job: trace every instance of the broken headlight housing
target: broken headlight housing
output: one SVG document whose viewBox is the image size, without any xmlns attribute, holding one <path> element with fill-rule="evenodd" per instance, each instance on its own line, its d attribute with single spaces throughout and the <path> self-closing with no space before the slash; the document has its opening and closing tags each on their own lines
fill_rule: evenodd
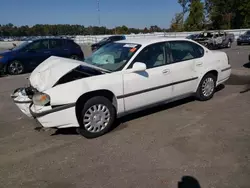
<svg viewBox="0 0 250 188">
<path fill-rule="evenodd" d="M 33 104 L 40 106 L 46 106 L 50 104 L 50 96 L 47 94 L 39 92 L 39 93 L 34 94 L 32 100 L 33 98 Z"/>
</svg>

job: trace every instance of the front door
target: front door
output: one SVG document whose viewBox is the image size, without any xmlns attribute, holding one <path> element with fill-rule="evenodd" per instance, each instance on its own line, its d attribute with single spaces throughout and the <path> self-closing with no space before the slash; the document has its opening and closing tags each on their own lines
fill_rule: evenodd
<svg viewBox="0 0 250 188">
<path fill-rule="evenodd" d="M 123 80 L 124 78 L 124 97 L 123 95 L 125 106 L 125 110 L 128 111 L 134 110 L 139 108 L 157 103 L 171 98 L 172 93 L 171 78 L 171 72 L 168 67 L 167 62 L 165 50 L 165 43 L 157 43 L 144 48 L 133 61 L 127 69 L 133 68 L 132 67 L 135 62 L 141 62 L 145 63 L 147 67 L 146 71 L 134 73 L 124 71 Z"/>
<path fill-rule="evenodd" d="M 30 68 L 34 68 L 40 64 L 42 62 L 51 56 L 51 54 L 49 50 L 49 40 L 45 39 L 41 40 L 39 40 L 35 41 L 29 45 L 27 47 L 25 50 L 26 55 L 25 55 L 28 62 L 29 62 Z"/>
</svg>

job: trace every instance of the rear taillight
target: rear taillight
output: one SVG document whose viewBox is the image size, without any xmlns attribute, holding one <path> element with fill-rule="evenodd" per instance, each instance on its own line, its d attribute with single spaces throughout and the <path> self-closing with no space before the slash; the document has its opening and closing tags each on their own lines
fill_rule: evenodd
<svg viewBox="0 0 250 188">
<path fill-rule="evenodd" d="M 230 60 L 228 54 L 227 57 L 228 63 L 230 66 Z"/>
</svg>

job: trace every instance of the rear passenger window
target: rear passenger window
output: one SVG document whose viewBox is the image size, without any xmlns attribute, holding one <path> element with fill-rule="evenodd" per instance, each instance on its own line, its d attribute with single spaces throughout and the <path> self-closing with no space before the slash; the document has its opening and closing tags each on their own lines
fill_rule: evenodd
<svg viewBox="0 0 250 188">
<path fill-rule="evenodd" d="M 78 44 L 77 44 L 72 40 L 66 40 L 66 42 L 65 40 L 66 44 L 70 46 L 75 48 L 79 48 Z"/>
<path fill-rule="evenodd" d="M 196 44 L 188 41 L 173 41 L 169 42 L 168 50 L 170 50 L 171 51 L 167 53 L 170 54 L 171 61 L 174 63 L 177 62 L 185 61 L 202 57 L 204 55 L 204 51 L 203 48 Z"/>
<path fill-rule="evenodd" d="M 62 47 L 63 45 L 63 40 L 50 40 L 50 47 L 51 49 L 58 48 Z"/>
</svg>

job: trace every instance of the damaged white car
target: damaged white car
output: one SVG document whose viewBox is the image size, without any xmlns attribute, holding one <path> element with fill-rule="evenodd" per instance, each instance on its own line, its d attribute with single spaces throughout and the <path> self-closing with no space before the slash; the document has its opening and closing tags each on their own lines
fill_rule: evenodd
<svg viewBox="0 0 250 188">
<path fill-rule="evenodd" d="M 189 96 L 194 95 L 200 100 L 204 101 L 212 98 L 216 87 L 229 79 L 231 72 L 231 67 L 226 53 L 218 51 L 211 51 L 194 41 L 188 39 L 184 39 L 157 37 L 158 38 L 129 39 L 108 44 L 102 47 L 84 60 L 84 62 L 65 58 L 55 57 L 50 57 L 37 67 L 31 74 L 29 78 L 30 86 L 18 89 L 13 92 L 12 97 L 16 105 L 20 108 L 22 112 L 29 116 L 37 119 L 43 127 L 50 128 L 60 128 L 77 127 L 79 133 L 87 138 L 94 138 L 102 135 L 106 133 L 110 130 L 115 119 L 132 112 L 164 102 L 168 102 Z"/>
</svg>

